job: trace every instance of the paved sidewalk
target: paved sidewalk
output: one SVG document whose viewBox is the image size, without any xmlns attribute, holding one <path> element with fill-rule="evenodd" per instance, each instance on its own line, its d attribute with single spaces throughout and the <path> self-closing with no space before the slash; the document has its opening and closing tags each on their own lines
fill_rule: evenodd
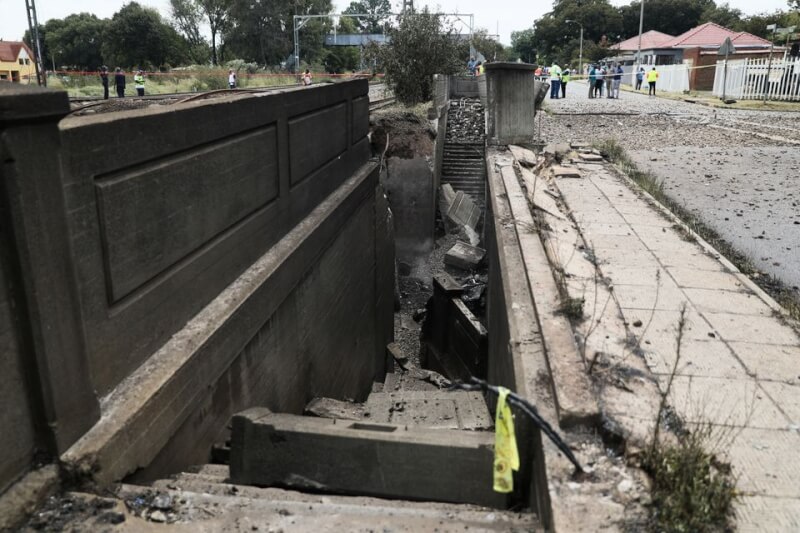
<svg viewBox="0 0 800 533">
<path fill-rule="evenodd" d="M 800 531 L 800 337 L 772 307 L 776 305 L 730 265 L 675 228 L 676 224 L 606 165 L 582 165 L 583 179 L 558 179 L 557 185 L 596 261 L 601 274 L 610 281 L 624 319 L 641 343 L 649 369 L 656 375 L 663 390 L 676 358 L 676 334 L 681 305 L 686 305 L 688 319 L 670 402 L 679 415 L 688 423 L 706 421 L 719 427 L 729 437 L 722 442 L 723 451 L 731 462 L 743 497 L 737 505 L 737 521 L 740 531 Z"/>
</svg>

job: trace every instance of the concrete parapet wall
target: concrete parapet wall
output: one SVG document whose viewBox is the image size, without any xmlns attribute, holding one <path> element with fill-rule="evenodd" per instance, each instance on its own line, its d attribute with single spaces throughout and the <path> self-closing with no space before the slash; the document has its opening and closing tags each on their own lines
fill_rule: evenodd
<svg viewBox="0 0 800 533">
<path fill-rule="evenodd" d="M 111 390 L 203 306 L 343 182 L 369 157 L 367 83 L 363 81 L 325 86 L 312 91 L 297 90 L 211 102 L 192 103 L 173 110 L 159 110 L 70 119 L 62 122 L 64 185 L 72 235 L 72 246 L 76 250 L 78 280 L 85 317 L 88 356 L 94 385 L 101 394 Z"/>
<path fill-rule="evenodd" d="M 360 80 L 318 87 L 242 95 L 161 108 L 60 120 L 70 110 L 65 93 L 14 88 L 14 92 L 0 91 L 0 149 L 2 153 L 2 289 L 0 331 L 10 372 L 2 378 L 3 401 L 16 407 L 0 420 L 0 445 L 11 452 L 0 460 L 0 489 L 24 471 L 11 463 L 29 464 L 34 448 L 65 457 L 84 473 L 99 468 L 101 481 L 112 482 L 140 467 L 155 472 L 183 453 L 192 461 L 218 434 L 225 416 L 254 402 L 297 411 L 309 395 L 355 396 L 384 372 L 384 347 L 392 338 L 393 269 L 392 220 L 377 181 L 376 163 L 369 163 L 367 81 Z M 267 257 L 282 257 L 273 274 L 253 286 L 252 268 Z M 246 286 L 250 296 L 241 300 L 219 300 L 228 291 Z M 158 364 L 188 356 L 170 373 Z M 287 236 L 305 234 L 302 248 Z M 152 377 L 148 388 L 134 378 Z M 226 316 L 213 324 L 199 319 Z M 122 425 L 107 425 L 115 416 Z"/>
<path fill-rule="evenodd" d="M 489 266 L 489 283 L 487 289 L 487 318 L 489 334 L 488 379 L 490 383 L 505 386 L 535 404 L 546 420 L 557 421 L 551 393 L 546 388 L 549 378 L 543 342 L 530 292 L 524 263 L 517 234 L 518 226 L 505 222 L 513 219 L 507 192 L 495 163 L 496 153 L 487 154 L 488 190 L 485 236 Z M 541 433 L 525 416 L 517 416 L 515 422 L 520 448 L 521 467 L 517 480 L 519 497 L 534 510 L 547 530 L 552 530 L 552 518 L 547 480 L 546 459 Z"/>
</svg>

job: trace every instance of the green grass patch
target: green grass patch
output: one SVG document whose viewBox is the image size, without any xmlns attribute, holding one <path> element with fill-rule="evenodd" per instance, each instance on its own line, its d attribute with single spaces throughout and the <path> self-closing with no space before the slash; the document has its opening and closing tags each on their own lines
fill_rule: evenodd
<svg viewBox="0 0 800 533">
<path fill-rule="evenodd" d="M 723 238 L 712 228 L 681 204 L 671 198 L 665 191 L 663 182 L 648 172 L 641 170 L 630 158 L 623 147 L 614 139 L 608 139 L 592 144 L 606 157 L 621 169 L 625 174 L 645 191 L 674 214 L 690 229 L 711 245 L 780 304 L 792 319 L 800 321 L 800 302 L 797 293 L 773 276 L 760 271 L 749 257 L 737 249 Z M 691 234 L 684 230 L 680 233 L 686 240 Z"/>
</svg>

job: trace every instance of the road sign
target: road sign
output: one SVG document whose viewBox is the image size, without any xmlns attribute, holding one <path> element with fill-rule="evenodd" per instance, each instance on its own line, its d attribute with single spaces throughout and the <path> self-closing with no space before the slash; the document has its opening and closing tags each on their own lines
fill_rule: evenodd
<svg viewBox="0 0 800 533">
<path fill-rule="evenodd" d="M 730 38 L 728 37 L 721 46 L 718 52 L 718 55 L 723 56 L 728 56 L 726 55 L 735 54 L 736 50 Z"/>
</svg>

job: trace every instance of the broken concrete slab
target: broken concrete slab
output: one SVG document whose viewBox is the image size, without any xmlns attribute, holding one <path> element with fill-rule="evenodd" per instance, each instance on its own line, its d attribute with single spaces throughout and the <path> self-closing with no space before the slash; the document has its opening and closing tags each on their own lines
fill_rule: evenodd
<svg viewBox="0 0 800 533">
<path fill-rule="evenodd" d="M 559 178 L 581 178 L 582 176 L 581 172 L 577 168 L 573 167 L 565 166 L 553 166 L 552 170 L 554 177 Z"/>
<path fill-rule="evenodd" d="M 231 478 L 234 483 L 306 489 L 336 493 L 475 504 L 498 508 L 506 508 L 508 498 L 493 491 L 492 482 L 494 435 L 489 432 L 470 432 L 357 422 L 347 422 L 273 413 L 265 408 L 254 408 L 234 416 L 231 457 Z"/>
<path fill-rule="evenodd" d="M 337 400 L 329 398 L 319 397 L 311 400 L 306 406 L 304 412 L 308 415 L 322 418 L 352 420 L 363 420 L 365 408 L 363 404 L 353 402 Z"/>
<path fill-rule="evenodd" d="M 553 156 L 559 159 L 567 155 L 572 149 L 569 143 L 552 143 L 545 146 L 543 150 L 543 154 Z"/>
<path fill-rule="evenodd" d="M 480 220 L 481 216 L 481 210 L 475 203 L 470 196 L 461 191 L 457 191 L 452 203 L 447 212 L 447 216 L 451 221 L 460 226 L 467 225 L 474 229 Z"/>
<path fill-rule="evenodd" d="M 509 145 L 508 148 L 512 153 L 519 164 L 524 167 L 531 167 L 535 166 L 537 162 L 537 158 L 535 154 L 530 150 L 516 145 Z"/>
<path fill-rule="evenodd" d="M 577 156 L 583 161 L 590 162 L 601 162 L 605 160 L 601 155 L 593 153 L 581 153 Z"/>
<path fill-rule="evenodd" d="M 401 390 L 397 391 L 371 394 L 365 405 L 371 421 L 377 423 L 387 423 L 440 429 L 489 430 L 493 428 L 493 420 L 483 397 L 479 392 L 456 391 L 418 391 Z"/>
<path fill-rule="evenodd" d="M 475 269 L 483 259 L 486 251 L 481 248 L 471 245 L 461 241 L 457 241 L 455 245 L 445 254 L 444 263 L 459 268 L 467 270 Z"/>
</svg>

